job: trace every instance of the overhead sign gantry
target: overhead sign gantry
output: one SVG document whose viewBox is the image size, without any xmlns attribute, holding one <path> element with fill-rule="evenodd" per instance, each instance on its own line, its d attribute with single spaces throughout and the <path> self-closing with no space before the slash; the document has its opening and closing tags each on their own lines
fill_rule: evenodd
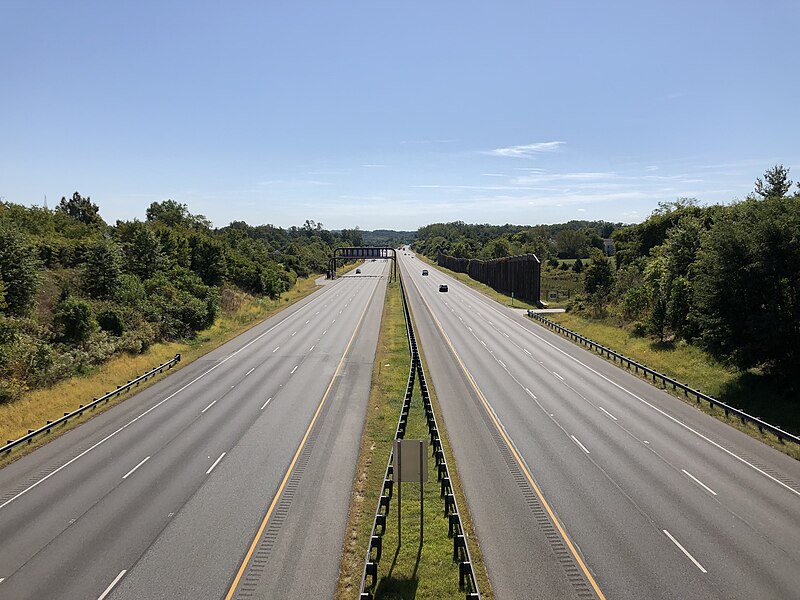
<svg viewBox="0 0 800 600">
<path fill-rule="evenodd" d="M 375 259 L 388 259 L 392 260 L 392 265 L 391 276 L 393 280 L 397 280 L 397 258 L 395 249 L 388 247 L 340 247 L 334 249 L 333 256 L 330 260 L 328 278 L 335 278 L 337 261 L 342 260 Z"/>
</svg>

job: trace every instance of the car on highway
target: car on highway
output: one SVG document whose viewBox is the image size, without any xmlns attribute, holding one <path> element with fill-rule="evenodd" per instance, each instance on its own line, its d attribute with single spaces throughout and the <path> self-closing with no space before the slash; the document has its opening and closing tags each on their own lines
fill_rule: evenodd
<svg viewBox="0 0 800 600">
<path fill-rule="evenodd" d="M 428 271 L 427 269 L 423 269 L 422 271 L 422 275 L 424 276 L 428 276 Z"/>
<path fill-rule="evenodd" d="M 360 268 L 357 268 L 355 272 L 356 274 L 360 274 L 361 272 Z"/>
<path fill-rule="evenodd" d="M 448 292 L 448 285 L 446 284 L 440 284 L 439 288 L 439 292 Z"/>
</svg>

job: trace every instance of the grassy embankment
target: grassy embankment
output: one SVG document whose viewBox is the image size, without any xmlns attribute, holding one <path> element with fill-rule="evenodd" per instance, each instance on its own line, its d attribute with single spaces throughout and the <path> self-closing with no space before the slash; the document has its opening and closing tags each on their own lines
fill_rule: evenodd
<svg viewBox="0 0 800 600">
<path fill-rule="evenodd" d="M 366 418 L 336 596 L 336 600 L 348 600 L 357 596 L 364 565 L 365 554 L 374 516 L 407 382 L 410 360 L 399 285 L 393 282 L 388 287 L 376 357 L 369 408 Z M 464 597 L 458 588 L 458 565 L 452 561 L 452 539 L 448 537 L 448 524 L 443 515 L 443 503 L 440 497 L 434 461 L 428 451 L 429 481 L 424 487 L 424 543 L 420 546 L 420 484 L 402 484 L 402 546 L 397 546 L 397 501 L 393 499 L 385 533 L 375 596 L 377 600 L 398 599 L 455 599 Z M 470 548 L 483 598 L 491 600 L 492 596 L 457 474 L 446 432 L 442 430 L 441 435 L 464 525 L 469 537 Z M 428 439 L 428 431 L 418 387 L 412 400 L 405 439 Z M 439 410 L 434 397 L 434 409 Z"/>
<path fill-rule="evenodd" d="M 18 401 L 0 405 L 0 446 L 8 440 L 15 439 L 45 424 L 47 420 L 54 420 L 99 396 L 167 361 L 177 353 L 181 354 L 182 360 L 174 370 L 186 365 L 315 291 L 318 287 L 314 281 L 320 275 L 314 275 L 300 280 L 278 299 L 256 298 L 239 293 L 224 305 L 215 324 L 208 329 L 200 332 L 194 340 L 169 342 L 155 344 L 142 354 L 117 356 L 84 376 L 70 378 L 48 388 L 31 391 Z M 29 444 L 14 450 L 10 455 L 0 457 L 0 466 L 19 457 L 112 406 L 132 396 L 126 393 L 56 429 L 49 435 L 43 435 Z M 158 376 L 139 386 L 140 390 L 162 377 Z M 341 268 L 340 273 L 358 266 L 354 264 Z"/>
<path fill-rule="evenodd" d="M 701 349 L 684 343 L 662 344 L 649 338 L 636 336 L 624 328 L 598 320 L 590 320 L 571 313 L 557 313 L 545 315 L 561 325 L 671 377 L 739 409 L 795 434 L 800 433 L 800 413 L 797 409 L 796 395 L 771 379 L 754 370 L 744 372 L 733 370 L 718 362 Z M 668 388 L 666 391 L 781 451 L 800 460 L 800 448 L 796 444 L 779 442 L 773 434 L 761 434 L 755 426 L 741 424 L 739 420 L 725 417 L 723 409 L 712 409 Z M 473 288 L 486 294 L 504 305 L 510 305 L 510 297 L 495 291 L 463 274 L 442 269 Z M 556 274 L 576 275 L 570 271 L 546 270 Z M 545 286 L 546 269 L 542 268 L 542 290 Z M 549 306 L 558 307 L 558 303 L 552 302 Z M 431 264 L 435 263 L 418 255 Z"/>
</svg>

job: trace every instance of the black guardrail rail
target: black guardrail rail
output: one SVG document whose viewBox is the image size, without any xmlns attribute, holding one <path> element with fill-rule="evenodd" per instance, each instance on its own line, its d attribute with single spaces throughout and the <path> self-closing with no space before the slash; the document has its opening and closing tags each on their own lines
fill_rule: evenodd
<svg viewBox="0 0 800 600">
<path fill-rule="evenodd" d="M 79 408 L 69 413 L 64 413 L 64 416 L 54 421 L 48 421 L 47 424 L 35 430 L 31 430 L 25 435 L 16 440 L 8 440 L 8 443 L 0 449 L 0 454 L 9 453 L 18 446 L 24 443 L 29 443 L 36 437 L 44 433 L 49 433 L 55 427 L 66 422 L 70 419 L 80 415 L 89 410 L 94 410 L 99 403 L 107 402 L 112 398 L 125 392 L 154 376 L 161 373 L 166 369 L 170 369 L 181 360 L 181 354 L 176 354 L 174 358 L 160 365 L 122 386 L 118 386 L 116 390 L 109 392 L 101 397 L 95 399 L 87 405 L 79 405 Z"/>
<path fill-rule="evenodd" d="M 395 439 L 404 439 L 416 374 L 419 378 L 425 412 L 434 455 L 437 467 L 437 478 L 439 482 L 444 503 L 444 516 L 449 520 L 449 534 L 453 539 L 453 560 L 459 563 L 459 589 L 466 592 L 466 600 L 479 600 L 480 595 L 455 496 L 452 487 L 449 471 L 439 436 L 439 432 L 419 354 L 403 282 L 401 277 L 400 282 L 404 313 L 411 357 L 411 363 L 407 386 L 398 422 Z M 376 585 L 378 576 L 378 565 L 382 552 L 382 537 L 386 529 L 386 524 L 393 495 L 393 456 L 390 452 L 381 493 L 378 499 L 374 520 L 368 544 L 359 595 L 359 600 L 373 600 L 371 589 Z"/>
<path fill-rule="evenodd" d="M 765 430 L 776 436 L 779 441 L 790 440 L 800 445 L 800 437 L 796 436 L 760 419 L 667 376 L 613 350 L 595 342 L 546 318 L 532 310 L 528 310 L 528 316 L 573 340 L 608 357 L 616 363 L 618 359 L 621 365 L 633 370 L 638 374 L 640 370 L 647 377 L 651 377 L 654 382 L 661 381 L 664 386 L 671 385 L 674 390 L 682 390 L 685 396 L 694 396 L 697 402 L 706 401 L 710 407 L 720 407 L 724 412 L 726 417 L 733 415 L 741 420 L 742 424 L 749 423 L 755 425 L 762 434 Z"/>
</svg>

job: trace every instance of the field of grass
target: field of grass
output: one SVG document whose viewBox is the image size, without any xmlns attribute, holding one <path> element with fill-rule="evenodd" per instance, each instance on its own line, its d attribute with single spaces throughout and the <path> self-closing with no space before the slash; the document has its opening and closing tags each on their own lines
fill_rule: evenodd
<svg viewBox="0 0 800 600">
<path fill-rule="evenodd" d="M 183 361 L 174 370 L 191 362 L 316 290 L 315 280 L 318 274 L 298 281 L 294 287 L 275 300 L 254 298 L 243 294 L 236 294 L 226 302 L 220 316 L 212 327 L 199 333 L 195 339 L 185 342 L 156 343 L 143 353 L 138 355 L 119 355 L 85 376 L 70 378 L 51 387 L 30 392 L 18 401 L 0 405 L 0 446 L 45 424 L 47 420 L 54 420 L 99 396 L 165 362 L 180 353 Z M 125 395 L 112 400 L 80 418 L 74 419 L 22 448 L 16 449 L 8 456 L 0 458 L 0 465 L 17 458 L 99 413 L 131 396 Z M 158 376 L 138 388 L 143 388 L 163 376 Z"/>
<path fill-rule="evenodd" d="M 635 336 L 624 329 L 599 321 L 592 320 L 570 313 L 558 313 L 545 315 L 559 324 L 694 388 L 748 413 L 795 434 L 800 433 L 800 413 L 797 409 L 796 395 L 788 391 L 773 380 L 755 371 L 742 372 L 730 369 L 715 360 L 701 349 L 684 343 L 663 344 L 646 337 Z M 709 408 L 706 404 L 699 405 L 689 398 L 690 403 L 780 450 L 800 460 L 800 447 L 792 443 L 782 443 L 770 434 L 761 434 L 756 427 L 748 425 L 742 427 L 741 422 L 732 418 L 726 419 L 722 410 Z M 682 399 L 687 400 L 681 392 L 675 393 L 668 387 L 669 392 Z"/>
<path fill-rule="evenodd" d="M 336 596 L 337 600 L 357 598 L 369 536 L 405 390 L 410 362 L 399 284 L 389 283 L 374 370 L 372 388 L 354 489 Z M 402 546 L 397 545 L 397 502 L 393 499 L 387 524 L 375 593 L 375 599 L 455 599 L 464 597 L 458 588 L 458 565 L 452 561 L 452 539 L 448 538 L 448 524 L 443 515 L 443 505 L 436 480 L 434 461 L 428 452 L 430 481 L 424 487 L 424 543 L 420 545 L 420 484 L 402 484 Z M 417 391 L 412 401 L 405 439 L 427 439 L 427 428 L 421 398 Z M 475 549 L 475 539 L 457 480 L 453 460 L 449 458 L 457 495 L 466 529 L 470 535 L 472 556 L 483 574 L 483 581 L 479 581 L 484 598 L 491 598 L 485 573 Z M 449 447 L 446 443 L 446 432 L 442 432 L 443 447 L 450 457 Z"/>
</svg>

